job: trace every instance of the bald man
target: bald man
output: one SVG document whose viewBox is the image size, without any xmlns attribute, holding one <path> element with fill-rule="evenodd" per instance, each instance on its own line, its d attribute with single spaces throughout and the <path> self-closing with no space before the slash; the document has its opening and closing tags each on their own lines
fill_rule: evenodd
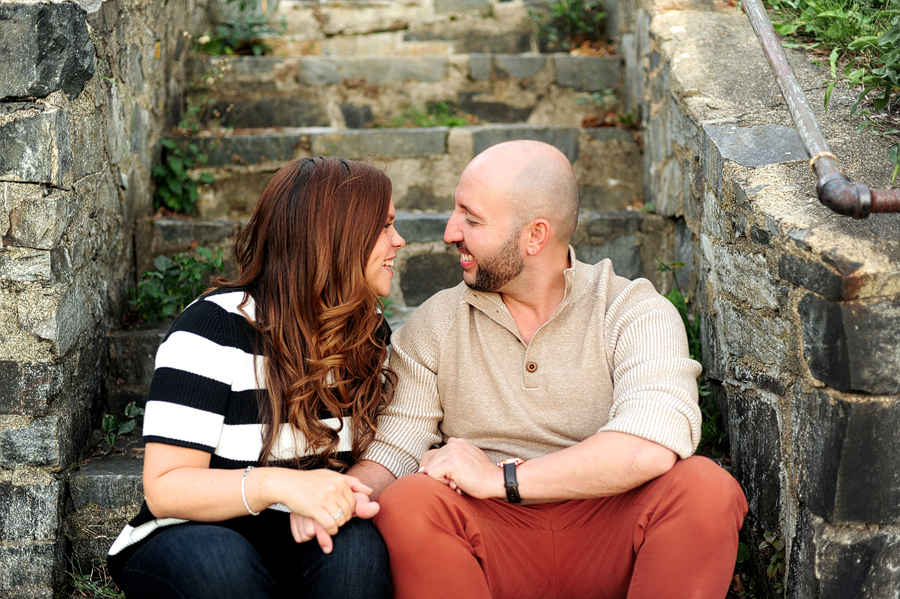
<svg viewBox="0 0 900 599">
<path fill-rule="evenodd" d="M 514 141 L 493 146 L 476 156 L 461 175 L 444 240 L 458 248 L 465 283 L 435 295 L 420 307 L 393 337 L 391 365 L 399 377 L 395 398 L 379 419 L 377 438 L 353 473 L 381 492 L 376 523 L 389 549 L 396 598 L 521 598 L 535 597 L 724 598 L 731 581 L 746 501 L 735 480 L 710 460 L 692 455 L 699 442 L 700 426 L 696 379 L 702 368 L 689 357 L 685 330 L 676 309 L 645 280 L 630 281 L 615 275 L 609 259 L 592 266 L 578 262 L 569 243 L 578 219 L 578 188 L 569 160 L 553 146 L 533 141 Z"/>
</svg>

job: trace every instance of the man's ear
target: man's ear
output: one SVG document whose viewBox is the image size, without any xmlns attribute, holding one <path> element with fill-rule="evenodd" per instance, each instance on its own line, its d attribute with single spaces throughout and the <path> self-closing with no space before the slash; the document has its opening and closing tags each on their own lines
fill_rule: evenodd
<svg viewBox="0 0 900 599">
<path fill-rule="evenodd" d="M 530 256 L 535 256 L 541 251 L 551 238 L 552 234 L 552 229 L 550 224 L 545 218 L 537 218 L 530 222 L 526 225 L 523 232 L 526 237 L 526 254 Z"/>
</svg>

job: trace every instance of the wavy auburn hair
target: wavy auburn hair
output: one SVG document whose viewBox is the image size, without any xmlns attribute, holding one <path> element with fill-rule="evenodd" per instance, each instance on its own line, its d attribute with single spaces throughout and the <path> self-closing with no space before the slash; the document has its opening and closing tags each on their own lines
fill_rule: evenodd
<svg viewBox="0 0 900 599">
<path fill-rule="evenodd" d="M 264 190 L 255 211 L 234 245 L 238 269 L 236 280 L 216 279 L 215 287 L 243 288 L 246 293 L 241 310 L 251 295 L 255 303 L 255 328 L 259 332 L 257 353 L 265 356 L 266 399 L 259 402 L 264 432 L 260 463 L 265 463 L 275 447 L 281 423 L 286 422 L 303 434 L 311 451 L 330 466 L 343 469 L 348 465 L 338 460 L 338 430 L 320 422 L 320 418 L 349 416 L 353 442 L 352 457 L 357 461 L 375 437 L 377 413 L 391 400 L 397 376 L 385 366 L 388 348 L 378 334 L 381 324 L 380 301 L 365 278 L 365 266 L 387 221 L 392 188 L 389 178 L 380 170 L 358 162 L 330 157 L 298 159 L 278 171 Z M 296 457 L 296 464 L 302 467 L 306 458 Z"/>
</svg>

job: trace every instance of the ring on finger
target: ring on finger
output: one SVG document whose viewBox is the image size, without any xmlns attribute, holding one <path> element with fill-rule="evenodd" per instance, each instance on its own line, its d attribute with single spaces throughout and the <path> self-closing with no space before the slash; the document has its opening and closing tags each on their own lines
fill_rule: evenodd
<svg viewBox="0 0 900 599">
<path fill-rule="evenodd" d="M 343 510 L 339 507 L 337 511 L 333 514 L 331 515 L 334 520 L 338 520 L 343 514 Z"/>
</svg>

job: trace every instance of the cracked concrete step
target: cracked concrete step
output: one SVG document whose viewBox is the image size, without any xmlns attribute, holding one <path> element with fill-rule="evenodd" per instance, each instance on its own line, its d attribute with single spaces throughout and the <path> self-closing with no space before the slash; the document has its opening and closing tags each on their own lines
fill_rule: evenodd
<svg viewBox="0 0 900 599">
<path fill-rule="evenodd" d="M 275 55 L 399 55 L 448 54 L 464 52 L 524 52 L 535 48 L 532 38 L 533 25 L 524 2 L 516 0 L 499 2 L 487 0 L 431 0 L 395 2 L 397 1 L 336 2 L 281 1 L 269 20 L 274 29 L 283 30 L 283 35 L 271 41 Z"/>
<path fill-rule="evenodd" d="M 536 125 L 579 125 L 585 117 L 618 109 L 623 103 L 623 59 L 613 56 L 575 56 L 557 54 L 471 54 L 450 56 L 390 57 L 254 57 L 196 58 L 192 64 L 193 77 L 200 83 L 188 98 L 188 104 L 207 107 L 201 119 L 207 124 L 238 128 L 324 126 L 339 128 L 362 128 L 397 115 L 411 106 L 423 110 L 428 102 L 450 102 L 484 122 L 502 123 L 523 122 Z"/>
<path fill-rule="evenodd" d="M 494 144 L 513 139 L 533 139 L 546 142 L 560 149 L 571 161 L 581 187 L 582 207 L 586 209 L 619 209 L 636 205 L 642 196 L 641 149 L 630 130 L 615 128 L 589 128 L 507 124 L 447 128 L 343 130 L 324 128 L 292 128 L 208 137 L 191 138 L 210 159 L 203 170 L 216 176 L 215 184 L 201 186 L 198 211 L 204 217 L 246 214 L 251 211 L 264 184 L 275 171 L 295 158 L 320 155 L 332 155 L 369 160 L 386 171 L 393 183 L 393 200 L 398 210 L 443 211 L 452 210 L 454 193 L 460 173 L 475 155 Z"/>
</svg>

